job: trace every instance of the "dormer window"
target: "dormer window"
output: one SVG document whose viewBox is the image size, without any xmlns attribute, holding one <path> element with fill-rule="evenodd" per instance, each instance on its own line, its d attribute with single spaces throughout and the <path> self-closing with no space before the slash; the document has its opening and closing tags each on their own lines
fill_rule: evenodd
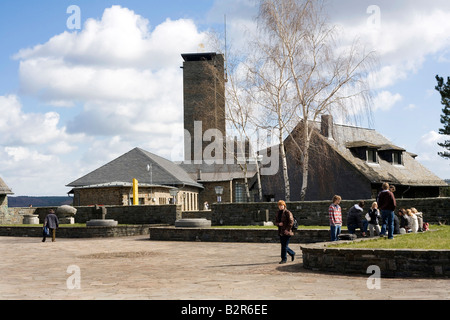
<svg viewBox="0 0 450 320">
<path fill-rule="evenodd" d="M 378 158 L 378 152 L 379 146 L 373 144 L 366 141 L 354 141 L 356 142 L 347 143 L 347 148 L 351 151 L 354 156 L 368 163 L 373 164 L 377 164 L 379 163 Z"/>
<path fill-rule="evenodd" d="M 394 151 L 393 154 L 393 164 L 396 165 L 403 165 L 402 158 L 402 152 L 398 151 Z"/>
<path fill-rule="evenodd" d="M 406 150 L 400 147 L 394 145 L 388 144 L 377 145 L 366 141 L 355 141 L 346 143 L 346 147 L 352 152 L 353 156 L 358 158 L 364 161 L 369 164 L 379 164 L 381 160 L 385 161 L 393 165 L 402 166 L 404 165 L 403 160 L 404 159 L 403 154 Z"/>
<path fill-rule="evenodd" d="M 399 147 L 392 145 L 382 145 L 379 151 L 379 154 L 382 159 L 392 164 L 393 165 L 403 165 L 403 152 L 406 150 Z"/>
<path fill-rule="evenodd" d="M 374 163 L 374 164 L 378 163 L 377 150 L 378 149 L 372 148 L 368 148 L 367 151 L 367 162 L 370 163 Z"/>
</svg>

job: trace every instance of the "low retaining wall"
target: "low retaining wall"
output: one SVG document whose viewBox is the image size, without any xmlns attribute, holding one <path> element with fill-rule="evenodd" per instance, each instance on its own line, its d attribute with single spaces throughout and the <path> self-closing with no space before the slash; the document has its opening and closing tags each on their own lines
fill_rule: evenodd
<svg viewBox="0 0 450 320">
<path fill-rule="evenodd" d="M 102 219 L 102 208 L 105 208 L 107 213 L 105 219 L 109 219 L 116 220 L 120 224 L 136 225 L 141 224 L 174 224 L 176 220 L 182 217 L 181 205 L 171 205 L 149 206 L 140 205 L 138 206 L 94 206 L 74 207 L 78 210 L 75 216 L 75 223 L 85 223 L 90 220 L 98 219 Z M 22 224 L 25 215 L 35 215 L 39 216 L 40 225 L 42 224 L 50 208 L 56 211 L 57 207 L 33 207 L 29 208 L 8 208 L 6 215 L 0 212 L 0 224 Z"/>
<path fill-rule="evenodd" d="M 343 274 L 373 274 L 367 270 L 371 266 L 377 266 L 381 273 L 381 277 L 421 277 L 446 278 L 450 277 L 450 250 L 430 250 L 408 249 L 367 249 L 331 248 L 323 244 L 305 245 L 301 246 L 303 261 L 303 267 L 310 270 L 336 273 Z"/>
<path fill-rule="evenodd" d="M 274 221 L 276 212 L 278 211 L 277 202 L 265 202 L 263 203 L 216 203 L 212 204 L 212 212 L 205 212 L 199 211 L 195 217 L 193 212 L 189 217 L 206 218 L 212 220 L 212 225 L 251 225 L 255 222 L 268 221 Z M 450 213 L 448 209 L 450 206 L 450 198 L 418 198 L 416 199 L 397 199 L 397 209 L 415 207 L 419 212 L 423 212 L 424 221 L 434 225 L 440 222 L 450 223 Z M 328 208 L 331 202 L 331 198 L 329 201 L 318 201 L 288 202 L 287 207 L 296 217 L 300 225 L 307 226 L 325 226 L 329 225 L 329 221 Z M 340 204 L 342 211 L 343 225 L 346 225 L 347 215 L 348 210 L 359 200 L 342 200 Z M 369 209 L 374 199 L 366 199 L 365 212 Z"/>
<path fill-rule="evenodd" d="M 224 229 L 218 228 L 190 228 L 168 227 L 149 227 L 150 240 L 159 241 L 193 241 L 216 242 L 238 242 L 261 243 L 275 243 L 279 242 L 279 238 L 277 229 L 260 229 L 228 228 Z M 303 230 L 295 231 L 295 235 L 291 238 L 290 243 L 307 243 L 324 242 L 330 240 L 330 233 L 329 229 L 311 229 Z"/>
<path fill-rule="evenodd" d="M 205 218 L 211 221 L 213 226 L 226 225 L 251 225 L 267 221 L 274 221 L 278 208 L 276 202 L 266 202 L 262 203 L 213 203 L 211 211 L 181 212 L 181 205 L 141 206 L 104 206 L 107 212 L 106 219 L 116 220 L 120 224 L 167 224 L 174 225 L 175 221 L 182 218 Z M 425 199 L 397 199 L 397 208 L 408 208 L 415 207 L 424 214 L 424 221 L 433 224 L 440 222 L 450 223 L 450 213 L 448 209 L 450 205 L 450 198 L 429 198 Z M 331 200 L 328 201 L 288 202 L 287 206 L 296 217 L 300 225 L 307 226 L 329 226 L 328 208 Z M 0 224 L 21 224 L 25 215 L 38 215 L 42 224 L 49 209 L 57 209 L 44 207 L 34 208 L 5 208 L 0 209 Z M 76 207 L 75 223 L 84 223 L 90 220 L 102 218 L 102 210 L 92 206 L 86 207 Z M 348 210 L 358 201 L 354 200 L 343 200 L 341 204 L 343 215 L 343 221 L 345 226 Z M 373 200 L 366 200 L 367 204 L 364 211 L 367 211 Z"/>
<path fill-rule="evenodd" d="M 57 229 L 56 234 L 56 238 L 94 238 L 117 237 L 144 235 L 149 235 L 149 225 L 125 225 L 127 226 L 107 227 L 62 227 Z M 17 237 L 43 237 L 42 226 L 38 227 L 19 227 L 16 226 L 12 227 L 0 227 L 0 236 Z"/>
</svg>

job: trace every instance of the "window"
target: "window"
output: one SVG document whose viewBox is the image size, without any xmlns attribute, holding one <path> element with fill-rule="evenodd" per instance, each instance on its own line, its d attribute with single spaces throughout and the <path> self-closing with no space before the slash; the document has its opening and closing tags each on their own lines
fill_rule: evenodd
<svg viewBox="0 0 450 320">
<path fill-rule="evenodd" d="M 240 183 L 236 183 L 235 186 L 235 202 L 238 203 L 246 202 L 245 199 L 245 188 L 244 184 Z"/>
<path fill-rule="evenodd" d="M 396 165 L 400 165 L 404 164 L 402 162 L 402 153 L 400 152 L 393 152 L 393 164 Z"/>
<path fill-rule="evenodd" d="M 377 158 L 377 150 L 372 148 L 368 148 L 370 149 L 367 149 L 367 162 L 372 163 L 378 163 Z"/>
<path fill-rule="evenodd" d="M 145 203 L 145 199 L 143 198 L 138 198 L 138 205 L 144 205 Z M 128 205 L 133 205 L 133 197 L 130 198 L 130 204 Z"/>
</svg>

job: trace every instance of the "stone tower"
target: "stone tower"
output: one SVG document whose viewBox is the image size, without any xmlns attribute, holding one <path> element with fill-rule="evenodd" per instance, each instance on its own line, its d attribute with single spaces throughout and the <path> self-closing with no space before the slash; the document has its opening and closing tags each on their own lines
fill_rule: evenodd
<svg viewBox="0 0 450 320">
<path fill-rule="evenodd" d="M 225 139 L 226 135 L 225 120 L 225 78 L 224 55 L 215 53 L 192 53 L 188 54 L 182 54 L 184 61 L 183 65 L 184 99 L 185 161 L 192 161 L 199 164 L 203 160 L 207 160 L 203 152 L 205 148 L 211 141 L 204 141 L 204 135 L 210 129 L 214 129 Z"/>
</svg>

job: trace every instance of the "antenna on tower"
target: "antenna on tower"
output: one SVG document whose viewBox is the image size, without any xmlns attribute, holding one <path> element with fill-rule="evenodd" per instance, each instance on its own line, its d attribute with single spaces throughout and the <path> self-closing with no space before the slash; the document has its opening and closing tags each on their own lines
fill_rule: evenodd
<svg viewBox="0 0 450 320">
<path fill-rule="evenodd" d="M 224 51 L 225 69 L 225 75 L 224 73 L 225 82 L 228 82 L 228 64 L 227 47 L 227 21 L 226 14 L 224 14 L 224 35 L 225 45 Z"/>
</svg>

